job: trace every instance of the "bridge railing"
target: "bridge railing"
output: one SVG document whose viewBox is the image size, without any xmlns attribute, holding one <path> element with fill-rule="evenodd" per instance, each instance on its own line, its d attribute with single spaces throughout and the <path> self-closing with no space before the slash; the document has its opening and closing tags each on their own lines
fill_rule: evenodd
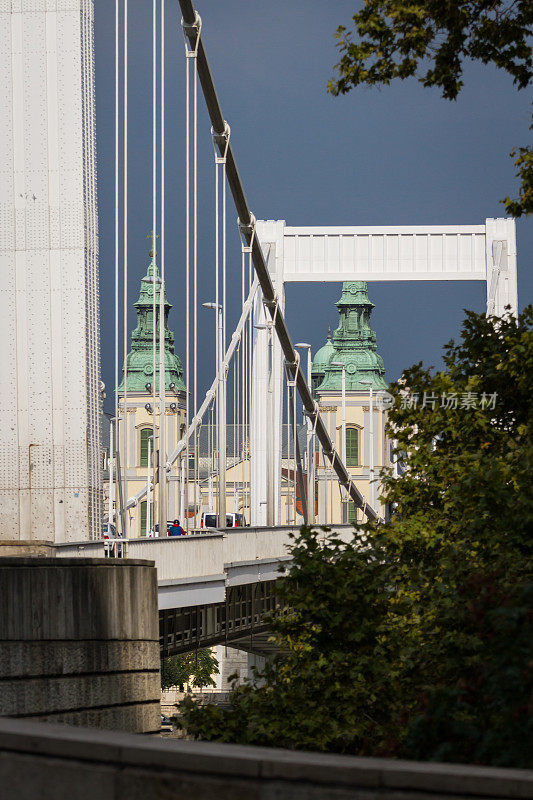
<svg viewBox="0 0 533 800">
<path fill-rule="evenodd" d="M 230 528 L 177 537 L 121 539 L 76 542 L 55 545 L 57 556 L 103 557 L 128 558 L 154 560 L 158 573 L 158 581 L 178 580 L 205 576 L 222 575 L 230 565 L 287 559 L 291 534 L 297 533 L 298 526 Z M 339 525 L 330 527 L 340 535 L 351 536 L 353 529 L 351 525 Z"/>
</svg>

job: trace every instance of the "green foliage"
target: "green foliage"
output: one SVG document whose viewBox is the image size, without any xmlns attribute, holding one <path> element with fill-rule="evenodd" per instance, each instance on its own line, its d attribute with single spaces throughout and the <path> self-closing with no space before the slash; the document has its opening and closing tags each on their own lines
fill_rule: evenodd
<svg viewBox="0 0 533 800">
<path fill-rule="evenodd" d="M 163 690 L 176 686 L 182 686 L 189 684 L 197 688 L 216 685 L 212 676 L 219 673 L 218 662 L 210 649 L 202 649 L 193 652 L 166 658 L 161 661 L 161 686 Z"/>
<path fill-rule="evenodd" d="M 273 630 L 285 652 L 272 661 L 254 682 L 233 690 L 230 710 L 198 706 L 191 697 L 181 704 L 182 724 L 195 738 L 368 755 L 380 755 L 525 767 L 533 765 L 533 577 L 533 424 L 531 387 L 533 375 L 533 307 L 528 307 L 518 320 L 489 318 L 468 312 L 460 343 L 445 347 L 445 370 L 435 373 L 419 364 L 406 371 L 392 390 L 397 400 L 389 416 L 406 469 L 399 479 L 383 475 L 385 500 L 397 507 L 392 520 L 384 525 L 365 524 L 346 545 L 330 533 L 303 527 L 292 545 L 293 565 L 281 587 L 291 612 L 272 621 Z M 463 400 L 476 395 L 475 407 Z M 441 404 L 443 394 L 453 402 Z"/>
<path fill-rule="evenodd" d="M 533 397 L 530 390 L 533 373 L 533 307 L 528 307 L 516 322 L 512 317 L 502 320 L 469 313 L 463 326 L 462 342 L 445 347 L 445 370 L 434 375 L 417 365 L 404 373 L 402 383 L 393 388 L 399 398 L 406 392 L 418 392 L 420 398 L 456 392 L 460 401 L 455 411 L 438 404 L 434 409 L 410 407 L 405 401 L 398 404 L 391 415 L 399 446 L 410 468 L 399 482 L 387 478 L 385 492 L 388 500 L 397 503 L 398 515 L 387 528 L 387 552 L 397 559 L 420 626 L 421 652 L 426 661 L 421 683 L 418 714 L 410 719 L 404 752 L 410 756 L 530 767 L 533 756 L 533 720 L 530 713 L 533 694 L 533 539 Z M 470 391 L 480 398 L 496 395 L 495 408 L 461 408 L 461 401 Z"/>
<path fill-rule="evenodd" d="M 291 614 L 274 622 L 273 626 L 289 654 L 274 660 L 259 677 L 263 685 L 238 687 L 232 694 L 233 710 L 229 712 L 216 708 L 201 709 L 191 699 L 181 704 L 180 709 L 184 714 L 183 722 L 188 731 L 201 738 L 276 746 L 358 753 L 364 740 L 371 742 L 377 719 L 382 726 L 388 712 L 387 705 L 396 702 L 390 676 L 394 669 L 394 644 L 382 634 L 389 627 L 388 614 L 387 570 L 371 546 L 362 554 L 354 542 L 346 546 L 331 536 L 319 537 L 311 529 L 303 528 L 293 547 L 293 568 L 281 587 L 292 608 Z"/>
<path fill-rule="evenodd" d="M 508 196 L 503 202 L 507 212 L 512 216 L 519 217 L 523 214 L 526 216 L 533 212 L 533 146 L 523 147 L 513 149 L 511 153 L 511 157 L 517 156 L 514 163 L 518 168 L 517 177 L 520 177 L 520 191 L 518 199 L 512 201 Z M 533 131 L 533 123 L 529 128 Z"/>
<path fill-rule="evenodd" d="M 448 3 L 441 0 L 365 0 L 363 8 L 353 15 L 354 31 L 340 25 L 335 34 L 341 56 L 336 66 L 337 76 L 328 82 L 328 91 L 334 95 L 345 94 L 358 85 L 382 86 L 390 84 L 393 79 L 404 79 L 416 76 L 425 87 L 438 87 L 446 99 L 455 100 L 463 85 L 463 65 L 466 60 L 479 61 L 484 64 L 492 64 L 508 73 L 519 90 L 530 84 L 533 73 L 531 37 L 533 21 L 533 5 L 530 0 L 454 0 Z M 531 213 L 532 150 L 527 147 L 513 151 L 522 182 L 519 200 L 505 199 L 506 210 L 515 216 Z"/>
<path fill-rule="evenodd" d="M 329 91 L 336 95 L 348 92 L 353 87 L 361 84 L 376 85 L 389 85 L 393 78 L 404 79 L 416 75 L 420 68 L 424 71 L 419 78 L 424 86 L 441 88 L 444 99 L 455 99 L 463 85 L 462 78 L 463 64 L 466 59 L 478 60 L 485 64 L 492 63 L 508 72 L 519 89 L 527 87 L 533 73 L 532 49 L 529 39 L 533 22 L 533 10 L 529 0 L 497 0 L 489 3 L 484 0 L 455 0 L 449 3 L 438 0 L 366 0 L 362 9 L 353 15 L 356 36 L 344 26 L 339 26 L 336 35 L 341 58 L 336 67 L 340 76 L 329 84 Z"/>
</svg>

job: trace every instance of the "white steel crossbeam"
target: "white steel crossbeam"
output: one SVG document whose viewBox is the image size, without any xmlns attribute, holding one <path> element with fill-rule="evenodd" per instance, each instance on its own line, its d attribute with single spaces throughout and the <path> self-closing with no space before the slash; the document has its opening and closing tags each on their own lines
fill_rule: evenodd
<svg viewBox="0 0 533 800">
<path fill-rule="evenodd" d="M 286 227 L 284 231 L 284 282 L 304 281 L 351 280 L 356 272 L 358 280 L 485 280 L 485 225 L 476 226 L 334 227 L 318 228 Z"/>
<path fill-rule="evenodd" d="M 478 280 L 487 283 L 487 312 L 502 316 L 508 304 L 513 314 L 517 312 L 516 253 L 515 221 L 511 219 L 487 219 L 483 225 L 408 226 L 358 226 L 296 227 L 286 226 L 283 221 L 257 222 L 264 242 L 271 242 L 271 233 L 278 252 L 283 253 L 283 260 L 276 263 L 276 285 L 294 282 L 338 282 L 346 280 L 387 281 L 423 281 Z"/>
</svg>

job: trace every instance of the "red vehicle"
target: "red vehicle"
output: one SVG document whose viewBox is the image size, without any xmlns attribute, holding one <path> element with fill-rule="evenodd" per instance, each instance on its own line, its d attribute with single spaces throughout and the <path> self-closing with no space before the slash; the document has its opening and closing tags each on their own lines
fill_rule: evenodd
<svg viewBox="0 0 533 800">
<path fill-rule="evenodd" d="M 246 524 L 243 515 L 238 513 L 226 513 L 226 528 L 239 527 L 246 527 Z M 213 512 L 203 512 L 201 518 L 200 528 L 217 528 L 217 514 Z"/>
</svg>

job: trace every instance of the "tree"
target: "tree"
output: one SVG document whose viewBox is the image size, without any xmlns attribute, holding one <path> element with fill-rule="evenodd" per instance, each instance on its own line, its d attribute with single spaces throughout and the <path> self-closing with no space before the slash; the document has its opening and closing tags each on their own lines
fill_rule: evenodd
<svg viewBox="0 0 533 800">
<path fill-rule="evenodd" d="M 163 690 L 176 686 L 182 686 L 189 684 L 198 688 L 206 686 L 216 686 L 212 676 L 219 673 L 218 661 L 210 649 L 201 649 L 196 651 L 166 658 L 161 661 L 161 686 Z"/>
<path fill-rule="evenodd" d="M 508 197 L 503 201 L 505 205 L 507 213 L 515 217 L 519 217 L 523 214 L 527 215 L 533 211 L 533 146 L 514 148 L 511 152 L 511 157 L 516 157 L 514 164 L 518 167 L 517 177 L 521 179 L 521 184 L 518 198 L 515 201 Z M 533 123 L 529 128 L 533 131 Z"/>
<path fill-rule="evenodd" d="M 531 710 L 533 690 L 533 399 L 530 391 L 533 375 L 533 306 L 516 319 L 501 320 L 467 312 L 460 343 L 445 347 L 445 370 L 435 373 L 419 364 L 404 372 L 401 381 L 391 387 L 395 402 L 389 416 L 406 469 L 399 479 L 384 475 L 384 497 L 397 511 L 386 525 L 366 524 L 345 544 L 329 533 L 303 528 L 292 546 L 293 561 L 289 576 L 280 585 L 291 613 L 273 620 L 272 627 L 285 651 L 249 684 L 233 690 L 230 710 L 197 706 L 192 698 L 182 703 L 182 725 L 197 738 L 336 752 L 532 767 L 533 729 Z"/>
<path fill-rule="evenodd" d="M 463 65 L 467 59 L 494 65 L 508 73 L 519 90 L 529 85 L 533 74 L 531 38 L 533 21 L 533 6 L 529 0 L 456 0 L 449 2 L 438 0 L 365 0 L 363 8 L 353 15 L 354 31 L 340 25 L 336 34 L 341 57 L 336 67 L 337 77 L 328 83 L 328 91 L 335 95 L 343 94 L 360 85 L 389 85 L 394 78 L 404 79 L 417 75 L 424 86 L 441 88 L 443 98 L 455 100 L 463 85 Z M 520 195 L 517 200 L 504 199 L 507 212 L 517 217 L 533 212 L 533 147 L 527 146 L 512 151 L 521 181 Z"/>
</svg>

